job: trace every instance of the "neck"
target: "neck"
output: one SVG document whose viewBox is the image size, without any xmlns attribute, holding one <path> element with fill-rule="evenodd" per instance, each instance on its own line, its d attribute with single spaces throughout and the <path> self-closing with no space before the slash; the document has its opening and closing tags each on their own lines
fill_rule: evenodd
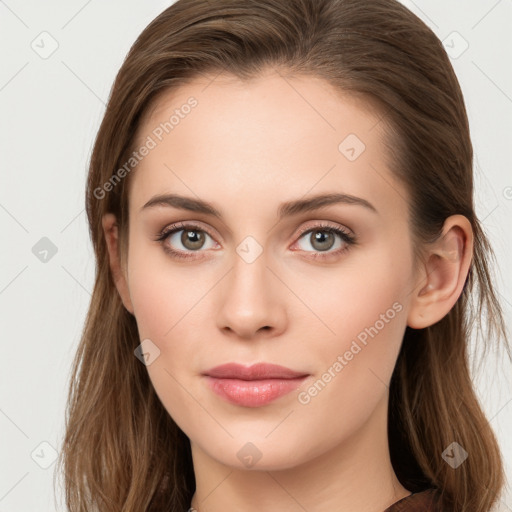
<svg viewBox="0 0 512 512">
<path fill-rule="evenodd" d="M 362 428 L 341 443 L 300 464 L 285 468 L 258 470 L 256 465 L 252 470 L 229 467 L 210 456 L 194 443 L 191 444 L 196 482 L 196 491 L 191 502 L 192 512 L 224 512 L 228 510 L 243 510 L 247 512 L 269 511 L 292 512 L 303 510 L 322 512 L 337 510 L 345 512 L 381 512 L 400 499 L 411 494 L 398 480 L 391 465 L 387 435 L 387 400 L 383 400 L 377 407 L 372 416 Z"/>
</svg>

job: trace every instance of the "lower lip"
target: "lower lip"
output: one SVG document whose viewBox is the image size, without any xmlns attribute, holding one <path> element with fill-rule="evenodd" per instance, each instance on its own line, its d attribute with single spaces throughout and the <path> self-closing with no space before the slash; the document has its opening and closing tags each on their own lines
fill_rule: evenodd
<svg viewBox="0 0 512 512">
<path fill-rule="evenodd" d="M 217 378 L 206 376 L 207 382 L 211 389 L 217 394 L 229 402 L 240 406 L 249 407 L 258 407 L 263 406 L 299 388 L 307 376 L 291 379 L 274 379 L 254 380 L 250 381 L 237 379 Z"/>
</svg>

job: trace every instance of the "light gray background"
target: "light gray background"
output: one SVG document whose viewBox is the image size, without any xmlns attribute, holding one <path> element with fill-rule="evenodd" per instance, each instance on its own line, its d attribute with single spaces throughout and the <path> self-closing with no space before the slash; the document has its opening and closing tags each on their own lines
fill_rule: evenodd
<svg viewBox="0 0 512 512">
<path fill-rule="evenodd" d="M 2 184 L 0 191 L 0 220 L 3 236 L 2 263 L 0 267 L 0 307 L 2 323 L 2 364 L 0 398 L 0 512 L 64 510 L 61 499 L 54 504 L 53 491 L 54 457 L 62 441 L 65 401 L 71 360 L 78 343 L 93 284 L 94 260 L 88 235 L 84 205 L 84 188 L 89 156 L 113 80 L 128 49 L 145 26 L 172 2 L 156 1 L 149 2 L 84 0 L 39 2 L 15 0 L 0 1 L 0 42 L 3 49 L 0 70 L 0 127 Z M 512 1 L 403 1 L 434 30 L 441 40 L 445 40 L 466 99 L 474 147 L 478 213 L 496 251 L 498 262 L 498 285 L 509 328 L 512 324 L 512 273 L 510 269 L 512 200 L 512 74 L 510 66 L 512 59 Z M 498 365 L 491 361 L 475 378 L 481 399 L 505 455 L 509 479 L 512 471 L 512 395 L 509 364 L 503 355 L 497 354 Z M 49 238 L 58 251 L 43 263 L 32 250 L 43 236 Z M 512 511 L 512 495 L 509 489 L 497 510 Z M 58 48 L 50 56 L 44 54 L 58 43 Z"/>
</svg>

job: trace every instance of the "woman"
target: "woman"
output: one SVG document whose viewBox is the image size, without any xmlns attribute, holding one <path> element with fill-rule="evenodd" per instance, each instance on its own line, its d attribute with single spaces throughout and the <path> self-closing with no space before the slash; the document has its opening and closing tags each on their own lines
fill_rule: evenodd
<svg viewBox="0 0 512 512">
<path fill-rule="evenodd" d="M 427 26 L 398 2 L 343 0 L 180 0 L 160 14 L 139 36 L 118 73 L 94 147 L 87 186 L 87 212 L 97 260 L 96 283 L 71 382 L 66 435 L 62 452 L 68 509 L 72 510 L 128 511 L 327 510 L 391 512 L 411 510 L 485 512 L 499 500 L 504 478 L 499 446 L 476 398 L 469 372 L 467 349 L 473 319 L 487 312 L 491 336 L 506 339 L 501 310 L 494 291 L 488 265 L 493 254 L 473 208 L 472 149 L 462 93 L 442 44 Z"/>
</svg>

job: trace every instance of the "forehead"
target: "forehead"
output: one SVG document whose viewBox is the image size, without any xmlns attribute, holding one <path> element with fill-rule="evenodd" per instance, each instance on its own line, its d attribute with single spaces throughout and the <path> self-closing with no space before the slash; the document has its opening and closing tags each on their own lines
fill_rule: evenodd
<svg viewBox="0 0 512 512">
<path fill-rule="evenodd" d="M 289 78 L 274 73 L 244 82 L 230 75 L 223 75 L 197 78 L 185 85 L 161 94 L 142 119 L 137 135 L 136 148 L 145 144 L 153 146 L 136 166 L 130 189 L 130 209 L 139 210 L 154 194 L 181 193 L 188 196 L 196 196 L 218 205 L 229 204 L 253 213 L 265 205 L 277 209 L 277 205 L 285 200 L 323 192 L 342 192 L 366 198 L 376 205 L 405 212 L 405 192 L 389 171 L 387 155 L 383 141 L 385 127 L 373 102 L 342 93 L 320 78 L 306 76 Z"/>
</svg>

